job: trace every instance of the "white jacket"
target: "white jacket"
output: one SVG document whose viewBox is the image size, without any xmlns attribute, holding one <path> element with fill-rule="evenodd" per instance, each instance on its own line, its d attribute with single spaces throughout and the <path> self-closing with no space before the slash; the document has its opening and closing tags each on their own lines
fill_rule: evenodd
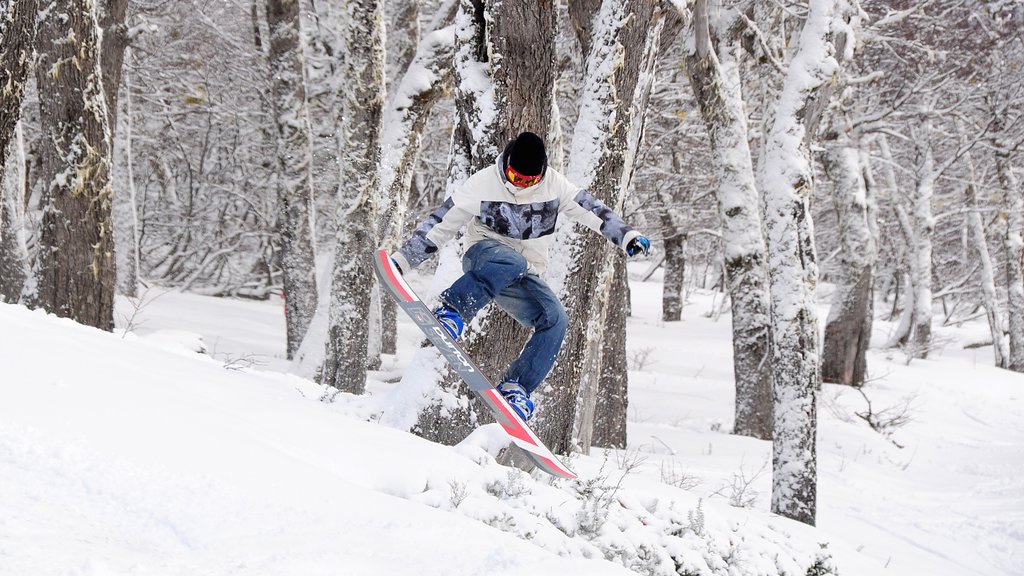
<svg viewBox="0 0 1024 576">
<path fill-rule="evenodd" d="M 547 267 L 549 246 L 559 217 L 563 216 L 601 233 L 613 243 L 624 249 L 632 239 L 641 235 L 626 224 L 618 215 L 588 192 L 574 185 L 556 170 L 548 168 L 539 184 L 526 188 L 518 188 L 505 180 L 500 157 L 495 164 L 476 172 L 419 226 L 411 238 L 392 256 L 404 272 L 414 268 L 426 260 L 465 225 L 468 246 L 485 239 L 495 240 L 520 252 L 527 261 L 529 273 L 540 275 Z"/>
</svg>

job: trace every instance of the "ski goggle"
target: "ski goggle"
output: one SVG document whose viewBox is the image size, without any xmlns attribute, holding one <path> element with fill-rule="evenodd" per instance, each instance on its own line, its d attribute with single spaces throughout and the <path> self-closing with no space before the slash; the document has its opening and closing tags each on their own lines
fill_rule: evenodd
<svg viewBox="0 0 1024 576">
<path fill-rule="evenodd" d="M 540 174 L 532 176 L 527 176 L 520 173 L 510 166 L 507 166 L 505 173 L 506 177 L 510 183 L 519 188 L 525 188 L 535 185 L 541 181 L 543 174 Z"/>
</svg>

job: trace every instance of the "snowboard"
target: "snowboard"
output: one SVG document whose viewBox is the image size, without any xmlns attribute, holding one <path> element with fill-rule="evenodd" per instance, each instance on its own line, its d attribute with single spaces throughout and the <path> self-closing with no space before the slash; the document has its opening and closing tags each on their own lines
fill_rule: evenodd
<svg viewBox="0 0 1024 576">
<path fill-rule="evenodd" d="M 577 475 L 564 465 L 543 443 L 536 434 L 516 412 L 511 409 L 490 379 L 483 373 L 466 351 L 439 323 L 431 310 L 416 294 L 398 270 L 385 250 L 381 249 L 376 252 L 374 260 L 374 270 L 380 281 L 397 303 L 421 330 L 468 386 L 471 391 L 481 399 L 510 438 L 542 471 L 557 477 L 574 479 Z"/>
</svg>

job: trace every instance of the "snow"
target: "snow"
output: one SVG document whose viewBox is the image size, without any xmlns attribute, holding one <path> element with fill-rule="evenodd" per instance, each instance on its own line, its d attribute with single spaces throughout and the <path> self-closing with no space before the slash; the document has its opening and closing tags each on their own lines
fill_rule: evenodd
<svg viewBox="0 0 1024 576">
<path fill-rule="evenodd" d="M 630 363 L 629 449 L 571 456 L 569 464 L 582 475 L 577 483 L 502 467 L 494 459 L 505 437 L 494 425 L 483 426 L 457 447 L 438 446 L 382 422 L 401 418 L 403 407 L 390 406 L 397 377 L 414 369 L 421 338 L 412 322 L 400 318 L 398 355 L 385 357 L 382 370 L 370 373 L 368 396 L 337 395 L 287 371 L 282 303 L 220 299 L 152 289 L 136 311 L 126 298 L 118 302 L 120 328 L 131 318 L 128 332 L 104 333 L 22 307 L 0 306 L 0 575 L 355 574 L 631 574 L 676 574 L 803 574 L 817 557 L 845 576 L 1010 576 L 1024 573 L 1024 375 L 992 368 L 992 349 L 961 347 L 988 337 L 983 321 L 934 331 L 946 347 L 910 364 L 901 352 L 873 348 L 868 357 L 872 379 L 864 390 L 875 412 L 907 404 L 911 422 L 880 435 L 855 414 L 868 408 L 857 390 L 826 384 L 820 396 L 818 527 L 812 528 L 769 514 L 772 443 L 730 435 L 733 389 L 728 318 L 713 315 L 721 295 L 691 291 L 680 323 L 660 322 L 661 283 L 633 281 L 628 336 Z M 885 342 L 894 325 L 878 320 L 873 342 Z M 413 275 L 418 290 L 432 279 Z"/>
</svg>

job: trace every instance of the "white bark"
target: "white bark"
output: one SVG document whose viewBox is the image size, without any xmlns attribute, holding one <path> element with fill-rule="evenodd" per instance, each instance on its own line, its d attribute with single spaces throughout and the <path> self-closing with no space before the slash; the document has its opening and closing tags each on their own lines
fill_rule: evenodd
<svg viewBox="0 0 1024 576">
<path fill-rule="evenodd" d="M 768 319 L 769 301 L 765 255 L 766 249 L 758 207 L 759 199 L 750 147 L 737 52 L 739 48 L 737 32 L 731 31 L 719 40 L 719 51 L 710 43 L 706 2 L 701 1 L 695 10 L 694 51 L 687 59 L 688 72 L 710 137 L 715 159 L 718 187 L 717 196 L 724 248 L 724 263 L 731 301 L 735 384 L 735 433 L 765 439 L 772 438 L 772 403 L 770 350 Z"/>
<path fill-rule="evenodd" d="M 931 329 L 933 317 L 932 304 L 932 269 L 933 241 L 935 222 L 932 205 L 937 177 L 934 158 L 930 140 L 932 127 L 930 119 L 923 119 L 919 131 L 914 131 L 914 140 L 918 147 L 918 164 L 910 212 L 911 229 L 913 236 L 910 248 L 911 278 L 915 292 L 910 346 L 912 356 L 926 359 L 932 345 Z"/>
<path fill-rule="evenodd" d="M 788 72 L 777 103 L 769 112 L 760 176 L 767 245 L 774 355 L 774 418 L 772 511 L 809 524 L 814 524 L 816 511 L 816 394 L 820 385 L 818 327 L 815 299 L 818 271 L 810 204 L 813 181 L 808 140 L 813 136 L 813 128 L 806 125 L 807 119 L 817 116 L 811 108 L 819 91 L 831 80 L 838 69 L 833 42 L 837 0 L 811 0 L 806 21 L 789 60 Z"/>
<path fill-rule="evenodd" d="M 1024 196 L 1010 161 L 1010 155 L 1005 146 L 1001 146 L 996 152 L 996 165 L 1004 200 L 1004 210 L 1007 216 L 1003 242 L 1007 260 L 1006 271 L 1008 302 L 1009 356 L 1008 368 L 1018 372 L 1024 372 Z"/>
<path fill-rule="evenodd" d="M 965 191 L 968 203 L 967 224 L 969 232 L 969 241 L 973 250 L 979 259 L 980 267 L 980 282 L 984 304 L 993 341 L 993 348 L 995 367 L 1008 368 L 1009 352 L 1007 340 L 1004 333 L 997 293 L 993 266 L 988 247 L 984 224 L 978 205 L 975 188 L 972 183 Z"/>
</svg>

